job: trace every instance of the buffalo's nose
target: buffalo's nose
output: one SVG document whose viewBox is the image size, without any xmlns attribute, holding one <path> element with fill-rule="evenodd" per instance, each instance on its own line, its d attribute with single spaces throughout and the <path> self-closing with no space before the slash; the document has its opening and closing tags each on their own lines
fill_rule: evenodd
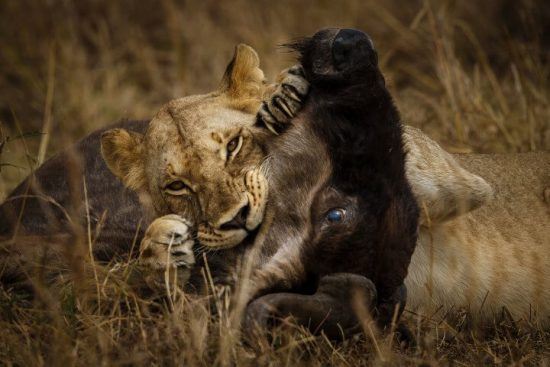
<svg viewBox="0 0 550 367">
<path fill-rule="evenodd" d="M 364 33 L 360 31 L 352 29 L 341 29 L 336 35 L 332 44 L 332 54 L 334 66 L 337 70 L 341 71 L 352 65 L 357 61 L 368 59 L 372 62 L 376 64 L 376 53 L 374 49 L 373 44 L 369 37 Z"/>
<path fill-rule="evenodd" d="M 220 229 L 224 230 L 237 229 L 244 229 L 246 226 L 246 222 L 249 212 L 249 205 L 247 204 L 241 208 L 235 217 L 231 220 L 225 223 L 220 226 Z"/>
</svg>

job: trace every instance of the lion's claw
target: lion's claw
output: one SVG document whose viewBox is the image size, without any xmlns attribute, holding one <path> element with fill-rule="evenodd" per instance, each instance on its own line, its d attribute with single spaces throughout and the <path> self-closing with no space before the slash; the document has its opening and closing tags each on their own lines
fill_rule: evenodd
<svg viewBox="0 0 550 367">
<path fill-rule="evenodd" d="M 282 132 L 285 128 L 296 115 L 302 107 L 309 90 L 309 83 L 305 78 L 303 69 L 300 65 L 296 65 L 286 70 L 280 83 L 269 100 L 264 101 L 258 113 L 258 119 L 262 121 L 269 130 L 276 134 Z"/>
</svg>

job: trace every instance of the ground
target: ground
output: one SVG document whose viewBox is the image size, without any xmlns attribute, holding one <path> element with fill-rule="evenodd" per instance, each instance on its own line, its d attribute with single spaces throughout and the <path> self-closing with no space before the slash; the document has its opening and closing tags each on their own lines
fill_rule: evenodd
<svg viewBox="0 0 550 367">
<path fill-rule="evenodd" d="M 338 2 L 324 1 L 174 1 L 143 2 L 129 1 L 39 1 L 24 0 L 0 2 L 0 184 L 0 201 L 39 163 L 92 130 L 123 118 L 150 118 L 163 103 L 175 97 L 212 90 L 216 87 L 235 44 L 245 41 L 259 51 L 265 73 L 271 77 L 292 63 L 292 56 L 274 46 L 328 26 L 360 28 L 370 33 L 379 52 L 380 64 L 405 122 L 419 127 L 453 152 L 518 152 L 550 149 L 550 39 L 550 7 L 543 1 L 490 0 L 481 2 L 439 1 L 358 0 Z M 550 364 L 550 335 L 527 320 L 511 320 L 504 311 L 491 326 L 473 326 L 467 310 L 440 309 L 432 315 L 420 316 L 405 312 L 418 343 L 404 350 L 366 325 L 364 334 L 344 343 L 336 343 L 301 332 L 283 332 L 256 355 L 232 333 L 223 294 L 218 290 L 210 298 L 181 296 L 163 306 L 152 306 L 132 295 L 115 276 L 104 281 L 92 275 L 93 285 L 46 288 L 39 302 L 28 305 L 8 290 L 3 290 L 0 299 L 0 365 L 69 365 L 168 364 L 195 365 L 227 364 L 318 365 L 425 364 L 429 365 Z"/>
</svg>

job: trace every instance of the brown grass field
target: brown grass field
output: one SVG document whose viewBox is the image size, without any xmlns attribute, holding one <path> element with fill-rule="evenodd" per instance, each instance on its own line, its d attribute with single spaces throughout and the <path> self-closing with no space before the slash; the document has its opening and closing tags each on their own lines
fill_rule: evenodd
<svg viewBox="0 0 550 367">
<path fill-rule="evenodd" d="M 276 46 L 327 26 L 359 28 L 371 34 L 379 52 L 380 64 L 405 123 L 418 126 L 452 152 L 519 152 L 550 149 L 550 4 L 542 0 L 437 1 L 433 0 L 268 1 L 164 0 L 154 1 L 58 0 L 0 0 L 0 200 L 45 159 L 91 131 L 124 118 L 149 119 L 163 103 L 175 97 L 214 90 L 237 43 L 246 42 L 259 52 L 266 75 L 273 79 L 280 70 L 292 64 L 292 56 Z M 380 334 L 366 323 L 365 333 L 340 344 L 296 330 L 276 331 L 276 337 L 256 352 L 242 344 L 231 329 L 227 292 L 214 286 L 208 296 L 191 296 L 176 292 L 169 303 L 154 305 L 130 292 L 124 283 L 125 270 L 106 267 L 67 276 L 63 286 L 38 285 L 39 295 L 32 304 L 8 289 L 0 289 L 0 365 L 32 366 L 131 365 L 277 365 L 346 366 L 379 365 L 550 365 L 550 333 L 529 321 L 499 317 L 490 325 L 473 325 L 468 310 L 439 309 L 429 316 L 405 312 L 405 317 L 418 342 L 407 349 L 400 348 L 390 335 Z"/>
</svg>

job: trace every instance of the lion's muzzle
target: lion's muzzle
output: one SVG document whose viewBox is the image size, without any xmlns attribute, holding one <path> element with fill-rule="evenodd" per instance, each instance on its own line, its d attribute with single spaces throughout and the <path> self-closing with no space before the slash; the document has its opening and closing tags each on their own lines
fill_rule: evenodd
<svg viewBox="0 0 550 367">
<path fill-rule="evenodd" d="M 235 215 L 229 216 L 230 219 L 217 226 L 206 223 L 199 224 L 198 235 L 199 242 L 204 246 L 217 249 L 231 248 L 239 244 L 247 237 L 249 233 L 257 228 L 263 220 L 268 194 L 268 185 L 265 177 L 259 168 L 255 168 L 246 172 L 244 179 L 244 186 L 243 199 L 239 206 L 231 209 Z"/>
</svg>

